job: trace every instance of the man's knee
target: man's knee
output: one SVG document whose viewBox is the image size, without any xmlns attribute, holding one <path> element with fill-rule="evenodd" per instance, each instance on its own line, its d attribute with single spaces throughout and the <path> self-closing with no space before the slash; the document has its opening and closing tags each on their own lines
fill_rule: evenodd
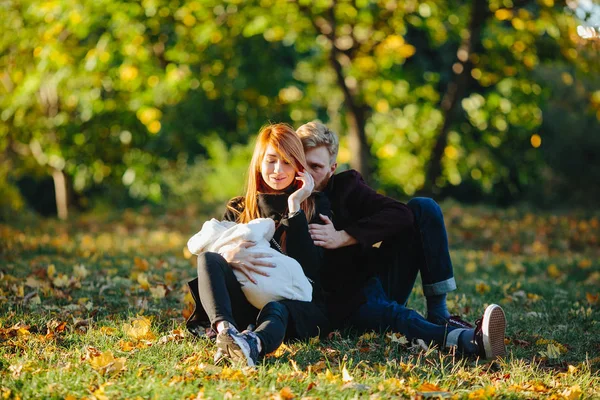
<svg viewBox="0 0 600 400">
<path fill-rule="evenodd" d="M 407 205 L 413 212 L 416 218 L 431 217 L 442 217 L 442 211 L 438 203 L 434 200 L 430 198 L 424 197 L 415 197 L 408 202 Z"/>
</svg>

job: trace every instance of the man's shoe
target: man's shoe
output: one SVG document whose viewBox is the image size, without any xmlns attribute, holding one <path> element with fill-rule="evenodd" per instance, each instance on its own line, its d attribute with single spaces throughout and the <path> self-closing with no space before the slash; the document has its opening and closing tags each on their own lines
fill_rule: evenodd
<svg viewBox="0 0 600 400">
<path fill-rule="evenodd" d="M 228 354 L 223 350 L 221 348 L 217 348 L 217 350 L 213 357 L 213 361 L 214 365 L 218 365 L 222 363 L 224 363 L 229 360 Z"/>
<path fill-rule="evenodd" d="M 506 326 L 507 324 L 505 314 L 501 307 L 495 304 L 491 304 L 486 309 L 482 318 L 477 320 L 476 324 L 474 337 L 478 347 L 478 353 L 480 357 L 490 360 L 496 359 L 498 357 L 503 357 L 506 353 L 505 342 L 504 344 Z"/>
<path fill-rule="evenodd" d="M 258 343 L 258 337 L 254 332 L 246 330 L 240 333 L 230 328 L 227 328 L 220 332 L 217 336 L 216 342 L 218 349 L 235 363 L 253 367 L 257 364 L 259 356 Z"/>
</svg>

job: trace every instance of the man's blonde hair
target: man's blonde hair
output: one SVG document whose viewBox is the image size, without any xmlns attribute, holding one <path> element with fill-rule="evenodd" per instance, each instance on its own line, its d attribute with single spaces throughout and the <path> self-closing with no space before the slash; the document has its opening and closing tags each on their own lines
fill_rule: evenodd
<svg viewBox="0 0 600 400">
<path fill-rule="evenodd" d="M 332 164 L 336 160 L 339 148 L 339 139 L 336 133 L 320 122 L 312 121 L 301 126 L 296 130 L 296 134 L 300 137 L 304 148 L 306 150 L 322 146 L 326 147 L 330 156 L 330 161 Z"/>
</svg>

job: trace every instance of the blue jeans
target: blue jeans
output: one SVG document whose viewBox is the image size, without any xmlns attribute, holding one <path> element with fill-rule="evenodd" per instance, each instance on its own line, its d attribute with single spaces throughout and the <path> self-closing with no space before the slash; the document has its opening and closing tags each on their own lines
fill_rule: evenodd
<svg viewBox="0 0 600 400">
<path fill-rule="evenodd" d="M 383 241 L 379 249 L 373 249 L 374 255 L 373 262 L 379 263 L 380 269 L 379 277 L 388 297 L 405 306 L 413 288 L 418 273 L 420 272 L 425 296 L 445 294 L 456 289 L 456 284 L 453 274 L 453 269 L 450 257 L 447 235 L 442 211 L 438 204 L 430 198 L 417 197 L 410 200 L 407 204 L 415 216 L 416 234 L 414 239 L 411 243 L 401 242 L 393 238 Z"/>
<path fill-rule="evenodd" d="M 418 313 L 390 299 L 385 292 L 379 278 L 370 278 L 363 289 L 367 302 L 351 315 L 346 324 L 363 331 L 376 330 L 389 330 L 403 334 L 410 340 L 415 339 L 421 339 L 428 343 L 432 342 L 447 347 L 458 345 L 458 336 L 465 330 L 459 328 L 437 325 L 428 321 Z"/>
</svg>

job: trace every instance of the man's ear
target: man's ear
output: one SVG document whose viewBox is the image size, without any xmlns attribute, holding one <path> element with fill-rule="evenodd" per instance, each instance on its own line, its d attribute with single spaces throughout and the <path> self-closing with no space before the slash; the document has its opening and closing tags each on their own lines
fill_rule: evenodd
<svg viewBox="0 0 600 400">
<path fill-rule="evenodd" d="M 338 164 L 336 163 L 338 162 L 335 162 L 331 165 L 330 170 L 331 174 L 334 174 L 336 169 L 337 169 Z"/>
</svg>

